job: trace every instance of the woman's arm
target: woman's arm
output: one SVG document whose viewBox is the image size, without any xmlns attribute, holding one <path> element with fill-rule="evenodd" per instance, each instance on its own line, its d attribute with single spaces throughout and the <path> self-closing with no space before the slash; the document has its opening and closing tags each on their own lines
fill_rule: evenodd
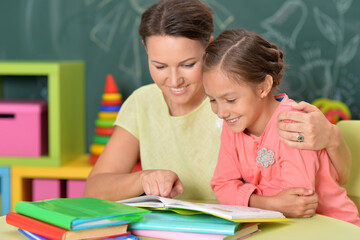
<svg viewBox="0 0 360 240">
<path fill-rule="evenodd" d="M 132 134 L 120 127 L 116 126 L 114 132 L 101 155 L 92 170 L 88 177 L 84 191 L 84 197 L 96 197 L 111 200 L 118 200 L 138 196 L 144 193 L 155 195 L 167 196 L 172 197 L 183 192 L 181 181 L 174 172 L 167 170 L 152 170 L 140 171 L 132 173 L 131 172 L 139 157 L 139 141 Z"/>
<path fill-rule="evenodd" d="M 279 114 L 278 119 L 278 132 L 283 142 L 292 147 L 302 149 L 320 150 L 325 148 L 333 164 L 337 171 L 339 177 L 338 181 L 340 185 L 345 184 L 349 177 L 351 165 L 351 154 L 339 128 L 328 121 L 324 115 L 317 107 L 305 102 L 301 102 L 297 105 L 293 106 L 294 109 L 306 112 L 289 111 Z M 304 142 L 297 142 L 296 137 L 300 132 L 304 137 Z M 287 121 L 288 120 L 294 121 L 296 123 Z"/>
</svg>

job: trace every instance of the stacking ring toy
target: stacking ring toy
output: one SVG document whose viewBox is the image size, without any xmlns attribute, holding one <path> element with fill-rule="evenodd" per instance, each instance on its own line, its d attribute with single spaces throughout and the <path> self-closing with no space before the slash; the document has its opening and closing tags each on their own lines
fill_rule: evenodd
<svg viewBox="0 0 360 240">
<path fill-rule="evenodd" d="M 122 100 L 117 99 L 115 100 L 103 100 L 101 101 L 101 105 L 110 106 L 116 105 L 120 105 L 122 104 Z"/>
<path fill-rule="evenodd" d="M 102 95 L 102 99 L 105 100 L 118 100 L 122 99 L 122 95 L 119 93 L 105 93 Z"/>
<path fill-rule="evenodd" d="M 116 112 L 120 110 L 121 106 L 121 105 L 108 106 L 102 105 L 100 107 L 100 111 L 111 112 Z"/>
<path fill-rule="evenodd" d="M 90 152 L 94 155 L 99 155 L 101 154 L 105 147 L 105 145 L 96 144 L 92 144 L 90 147 Z"/>
<path fill-rule="evenodd" d="M 99 157 L 98 155 L 92 155 L 94 154 L 90 155 L 90 156 L 89 160 L 92 165 L 96 165 L 95 164 Z"/>
<path fill-rule="evenodd" d="M 95 134 L 105 136 L 111 136 L 114 131 L 114 128 L 112 127 L 96 127 L 95 130 Z"/>
<path fill-rule="evenodd" d="M 110 136 L 105 136 L 95 135 L 93 138 L 93 142 L 98 144 L 105 145 L 106 145 L 110 138 Z"/>
<path fill-rule="evenodd" d="M 96 119 L 95 121 L 95 125 L 98 127 L 113 127 L 114 120 L 102 119 Z"/>
<path fill-rule="evenodd" d="M 112 120 L 116 119 L 118 112 L 99 112 L 98 115 L 99 119 L 105 119 Z"/>
</svg>

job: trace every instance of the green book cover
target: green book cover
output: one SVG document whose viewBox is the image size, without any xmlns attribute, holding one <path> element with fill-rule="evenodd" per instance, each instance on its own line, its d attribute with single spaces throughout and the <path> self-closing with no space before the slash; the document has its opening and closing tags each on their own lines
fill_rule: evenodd
<svg viewBox="0 0 360 240">
<path fill-rule="evenodd" d="M 30 202 L 24 201 L 20 201 L 16 203 L 14 208 L 16 212 L 69 230 L 78 230 L 96 227 L 108 226 L 124 224 L 141 221 L 143 219 L 142 215 L 150 212 L 149 210 L 133 207 L 111 201 L 95 198 L 58 198 L 54 199 L 50 199 L 39 201 Z"/>
</svg>

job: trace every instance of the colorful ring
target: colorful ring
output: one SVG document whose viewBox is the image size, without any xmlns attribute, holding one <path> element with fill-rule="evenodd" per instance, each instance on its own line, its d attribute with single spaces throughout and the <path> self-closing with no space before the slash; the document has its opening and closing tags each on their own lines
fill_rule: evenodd
<svg viewBox="0 0 360 240">
<path fill-rule="evenodd" d="M 122 95 L 119 93 L 106 93 L 102 94 L 102 99 L 105 100 L 120 100 L 122 99 Z"/>
<path fill-rule="evenodd" d="M 120 110 L 121 106 L 122 105 L 107 106 L 101 105 L 100 107 L 100 111 L 109 112 L 118 112 Z"/>
<path fill-rule="evenodd" d="M 105 145 L 106 145 L 110 138 L 110 136 L 106 136 L 94 135 L 93 140 L 93 142 L 98 144 Z"/>
<path fill-rule="evenodd" d="M 114 127 L 96 127 L 95 130 L 95 134 L 103 136 L 110 136 L 112 135 L 114 131 Z"/>
<path fill-rule="evenodd" d="M 99 112 L 98 114 L 98 118 L 101 119 L 105 119 L 112 120 L 116 119 L 118 112 Z"/>
<path fill-rule="evenodd" d="M 92 144 L 90 147 L 90 152 L 94 155 L 99 155 L 101 154 L 105 147 L 105 145 L 97 144 Z"/>
<path fill-rule="evenodd" d="M 95 164 L 99 157 L 98 155 L 92 155 L 94 154 L 90 155 L 89 161 L 91 165 L 95 165 Z"/>
<path fill-rule="evenodd" d="M 122 104 L 122 100 L 117 99 L 115 100 L 103 100 L 101 101 L 101 105 L 111 106 L 116 105 L 120 105 Z"/>
<path fill-rule="evenodd" d="M 113 127 L 114 120 L 103 119 L 99 119 L 99 118 L 95 120 L 95 125 L 98 127 Z"/>
</svg>

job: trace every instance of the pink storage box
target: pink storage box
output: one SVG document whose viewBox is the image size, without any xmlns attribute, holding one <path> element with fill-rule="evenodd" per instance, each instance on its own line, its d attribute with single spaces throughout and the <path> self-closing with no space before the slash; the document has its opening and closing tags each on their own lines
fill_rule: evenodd
<svg viewBox="0 0 360 240">
<path fill-rule="evenodd" d="M 33 179 L 32 182 L 32 201 L 37 201 L 54 198 L 59 198 L 64 197 L 65 190 L 65 186 L 64 181 L 57 179 Z"/>
<path fill-rule="evenodd" d="M 48 118 L 47 114 L 48 110 L 46 101 L 18 101 L 0 100 L 0 156 L 29 157 L 36 157 L 48 154 Z"/>
<path fill-rule="evenodd" d="M 86 180 L 69 180 L 71 179 L 67 180 L 67 185 L 66 189 L 67 193 L 66 196 L 68 198 L 81 198 L 83 197 L 83 193 L 85 186 Z"/>
</svg>

